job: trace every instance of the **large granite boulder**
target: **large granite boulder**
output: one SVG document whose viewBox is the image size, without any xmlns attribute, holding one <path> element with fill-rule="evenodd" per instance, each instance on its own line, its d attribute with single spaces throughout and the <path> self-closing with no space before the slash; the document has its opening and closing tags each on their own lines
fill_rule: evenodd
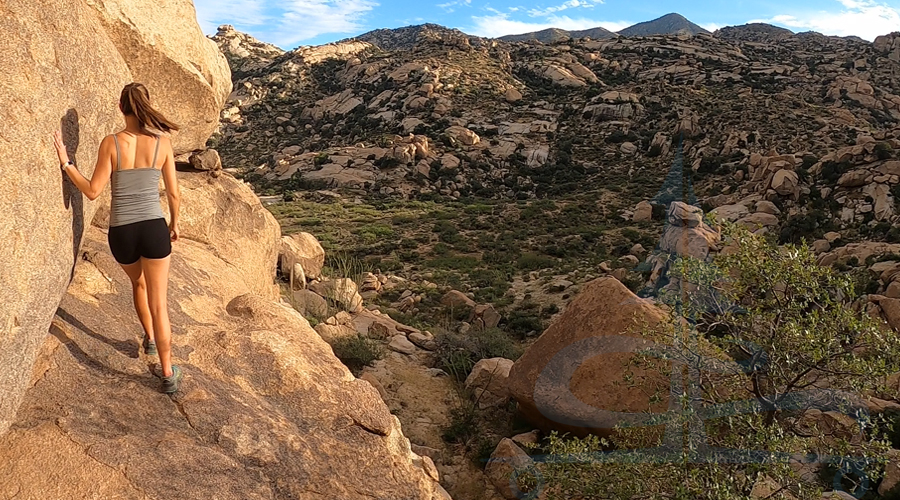
<svg viewBox="0 0 900 500">
<path fill-rule="evenodd" d="M 428 460 L 416 455 L 375 388 L 352 375 L 303 317 L 286 305 L 254 294 L 255 280 L 239 270 L 251 268 L 262 251 L 249 246 L 277 249 L 281 237 L 277 223 L 269 215 L 256 241 L 245 241 L 246 255 L 230 254 L 229 245 L 218 239 L 203 242 L 188 237 L 174 244 L 169 287 L 169 300 L 174 337 L 173 359 L 186 373 L 181 391 L 172 398 L 159 393 L 158 360 L 138 354 L 140 327 L 132 307 L 129 280 L 110 256 L 102 228 L 89 227 L 69 291 L 63 298 L 33 372 L 26 374 L 30 386 L 10 432 L 0 438 L 0 498 L 175 498 L 262 499 L 286 498 L 401 499 L 447 499 Z M 214 184 L 191 195 L 196 203 L 203 193 L 214 205 L 223 186 L 249 193 L 249 187 L 233 185 L 222 176 Z M 216 232 L 225 221 L 213 217 Z M 207 174 L 196 174 L 203 186 Z M 274 271 L 274 258 L 266 263 Z"/>
<path fill-rule="evenodd" d="M 629 363 L 635 355 L 632 351 L 648 347 L 651 343 L 640 336 L 641 322 L 651 328 L 666 319 L 667 315 L 649 302 L 636 296 L 614 278 L 599 278 L 587 284 L 561 315 L 513 365 L 508 378 L 509 392 L 526 418 L 545 431 L 555 430 L 584 434 L 590 432 L 608 436 L 617 424 L 630 422 L 626 414 L 649 411 L 664 412 L 668 403 L 669 377 L 658 371 L 638 365 L 631 367 Z M 632 382 L 641 389 L 636 391 L 626 380 L 628 373 L 633 373 Z M 650 399 L 656 392 L 662 397 L 657 402 Z"/>
<path fill-rule="evenodd" d="M 215 42 L 205 37 L 196 21 L 197 17 L 192 1 L 186 0 L 159 0 L 152 2 L 133 0 L 92 0 L 83 2 L 94 9 L 105 34 L 115 46 L 130 71 L 131 80 L 146 83 L 155 106 L 169 118 L 184 127 L 173 139 L 176 154 L 204 148 L 207 140 L 218 127 L 220 113 L 227 97 L 232 91 L 231 73 L 227 62 Z"/>
<path fill-rule="evenodd" d="M 167 0 L 153 5 L 133 0 L 7 0 L 0 7 L 0 85 L 3 103 L 0 109 L 0 181 L 6 188 L 0 196 L 0 209 L 6 218 L 0 229 L 0 347 L 0 434 L 6 431 L 24 392 L 34 359 L 70 277 L 75 256 L 79 253 L 83 232 L 101 203 L 89 203 L 60 173 L 50 137 L 54 130 L 62 128 L 69 153 L 84 174 L 91 176 L 100 140 L 124 124 L 116 106 L 122 87 L 133 79 L 146 83 L 159 107 L 184 127 L 175 142 L 180 151 L 203 147 L 217 120 L 220 105 L 230 90 L 228 65 L 200 31 L 189 0 Z"/>
</svg>

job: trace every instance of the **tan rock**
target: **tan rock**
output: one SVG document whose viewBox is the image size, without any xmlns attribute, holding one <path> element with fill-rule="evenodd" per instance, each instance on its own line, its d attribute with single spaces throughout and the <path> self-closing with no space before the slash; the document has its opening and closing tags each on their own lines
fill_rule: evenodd
<svg viewBox="0 0 900 500">
<path fill-rule="evenodd" d="M 481 327 L 486 329 L 489 328 L 493 328 L 497 327 L 502 318 L 502 317 L 495 309 L 492 305 L 477 305 L 474 310 L 476 319 L 481 322 Z"/>
<path fill-rule="evenodd" d="M 474 301 L 463 294 L 463 293 L 456 290 L 450 290 L 441 298 L 441 304 L 447 307 L 456 308 L 468 308 L 474 310 L 476 305 Z"/>
<path fill-rule="evenodd" d="M 448 128 L 445 132 L 450 139 L 456 143 L 468 146 L 472 146 L 478 144 L 480 141 L 480 137 L 472 131 L 462 126 L 455 125 Z"/>
<path fill-rule="evenodd" d="M 207 149 L 203 151 L 194 153 L 189 157 L 189 162 L 194 169 L 206 171 L 216 171 L 222 169 L 221 159 L 218 152 L 213 149 Z"/>
<path fill-rule="evenodd" d="M 756 213 L 748 215 L 740 219 L 738 223 L 746 227 L 751 230 L 757 230 L 760 226 L 765 227 L 772 227 L 778 225 L 778 218 L 774 215 L 757 211 Z"/>
<path fill-rule="evenodd" d="M 711 211 L 710 214 L 715 216 L 717 220 L 724 220 L 732 222 L 736 221 L 749 214 L 749 210 L 745 205 L 739 204 L 733 205 L 726 205 L 718 207 Z"/>
<path fill-rule="evenodd" d="M 504 97 L 506 101 L 510 103 L 514 103 L 520 101 L 523 97 L 522 93 L 518 90 L 514 88 L 509 88 L 505 93 Z"/>
<path fill-rule="evenodd" d="M 830 243 L 824 239 L 820 239 L 813 242 L 812 247 L 813 251 L 817 254 L 821 254 L 830 251 L 831 247 Z"/>
<path fill-rule="evenodd" d="M 325 298 L 338 304 L 345 308 L 347 311 L 354 312 L 361 310 L 363 301 L 359 294 L 357 285 L 350 278 L 340 278 L 336 279 L 330 279 L 323 281 L 317 281 L 310 283 L 309 289 Z"/>
<path fill-rule="evenodd" d="M 649 202 L 645 200 L 638 203 L 634 210 L 634 214 L 632 220 L 636 222 L 644 222 L 652 220 L 652 206 Z"/>
<path fill-rule="evenodd" d="M 886 465 L 883 478 L 877 490 L 879 495 L 885 496 L 897 489 L 897 485 L 900 484 L 900 451 L 896 450 L 890 450 L 888 453 L 888 461 Z"/>
<path fill-rule="evenodd" d="M 543 76 L 547 77 L 555 84 L 565 87 L 583 87 L 588 85 L 585 81 L 574 74 L 568 69 L 554 64 L 550 64 L 542 69 Z"/>
<path fill-rule="evenodd" d="M 373 311 L 363 309 L 352 316 L 351 322 L 356 331 L 363 335 L 382 340 L 390 338 L 396 335 L 419 332 L 419 330 L 402 324 L 394 320 L 389 316 Z"/>
<path fill-rule="evenodd" d="M 639 367 L 627 366 L 634 355 L 620 348 L 620 343 L 646 346 L 646 341 L 639 338 L 638 327 L 643 320 L 651 327 L 666 319 L 666 315 L 648 302 L 635 296 L 615 278 L 601 278 L 587 284 L 561 315 L 514 364 L 509 375 L 510 394 L 518 403 L 519 409 L 528 420 L 543 430 L 558 430 L 578 433 L 593 432 L 608 436 L 615 426 L 626 422 L 620 414 L 607 414 L 604 410 L 615 412 L 650 412 L 666 411 L 669 383 L 668 376 Z M 630 390 L 623 376 L 632 370 L 643 390 Z M 664 396 L 660 401 L 650 402 L 650 395 L 658 391 Z"/>
<path fill-rule="evenodd" d="M 776 215 L 776 216 L 781 214 L 781 210 L 777 208 L 775 204 L 769 201 L 761 200 L 756 203 L 756 211 L 769 214 Z"/>
<path fill-rule="evenodd" d="M 356 336 L 355 330 L 345 325 L 333 325 L 325 323 L 319 323 L 314 328 L 321 338 L 330 344 L 342 339 Z"/>
<path fill-rule="evenodd" d="M 900 331 L 900 299 L 886 298 L 886 297 L 876 301 L 876 303 L 880 306 L 884 317 L 890 327 L 896 331 Z"/>
<path fill-rule="evenodd" d="M 859 187 L 865 185 L 868 179 L 871 175 L 868 170 L 859 169 L 847 172 L 842 175 L 838 181 L 838 185 L 842 187 L 849 188 Z"/>
<path fill-rule="evenodd" d="M 389 397 L 387 391 L 375 375 L 368 371 L 364 371 L 359 378 L 362 380 L 364 380 L 370 384 L 377 390 L 383 401 L 387 402 Z"/>
<path fill-rule="evenodd" d="M 485 469 L 485 474 L 502 497 L 509 500 L 514 500 L 522 497 L 522 493 L 516 485 L 515 478 L 516 471 L 524 471 L 533 466 L 533 460 L 509 438 L 503 438 L 491 456 Z"/>
<path fill-rule="evenodd" d="M 316 293 L 309 290 L 297 290 L 292 293 L 292 298 L 291 305 L 300 313 L 307 317 L 312 317 L 321 320 L 329 316 L 329 308 L 326 300 Z"/>
<path fill-rule="evenodd" d="M 316 279 L 321 277 L 321 271 L 324 266 L 325 256 L 324 250 L 316 237 L 309 233 L 302 232 L 282 237 L 281 248 L 279 254 L 279 258 L 281 262 L 281 269 L 283 274 L 288 275 L 293 264 L 298 262 L 302 266 L 306 277 L 310 279 Z"/>
<path fill-rule="evenodd" d="M 409 341 L 405 335 L 397 335 L 392 337 L 388 345 L 388 348 L 399 353 L 408 355 L 416 353 L 416 347 L 413 343 Z"/>
<path fill-rule="evenodd" d="M 429 332 L 417 332 L 408 333 L 407 338 L 416 346 L 426 350 L 433 351 L 438 348 L 433 335 Z"/>
<path fill-rule="evenodd" d="M 507 385 L 510 370 L 513 365 L 513 361 L 505 358 L 490 358 L 478 361 L 465 381 L 465 388 L 472 392 L 472 396 L 481 408 L 502 405 L 510 395 Z"/>
<path fill-rule="evenodd" d="M 796 191 L 799 186 L 799 177 L 797 173 L 792 170 L 783 169 L 776 172 L 772 179 L 771 186 L 779 195 L 786 196 L 792 195 Z"/>
<path fill-rule="evenodd" d="M 207 140 L 219 125 L 219 114 L 227 97 L 232 91 L 231 75 L 228 63 L 214 42 L 205 37 L 196 22 L 196 14 L 192 3 L 182 0 L 169 0 L 157 7 L 166 9 L 168 22 L 160 22 L 154 11 L 141 2 L 99 0 L 86 3 L 94 9 L 105 34 L 116 47 L 122 59 L 127 65 L 133 81 L 145 83 L 150 91 L 151 99 L 161 112 L 184 128 L 174 137 L 173 144 L 176 154 L 204 148 Z"/>
<path fill-rule="evenodd" d="M 702 223 L 703 213 L 701 209 L 695 206 L 689 205 L 685 203 L 676 201 L 670 204 L 667 214 L 667 220 L 670 225 L 681 227 L 692 228 L 699 227 Z"/>
</svg>

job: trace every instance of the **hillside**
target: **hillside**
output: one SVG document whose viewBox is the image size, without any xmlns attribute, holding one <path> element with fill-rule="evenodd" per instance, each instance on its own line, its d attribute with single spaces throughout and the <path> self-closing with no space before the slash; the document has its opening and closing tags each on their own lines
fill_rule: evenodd
<svg viewBox="0 0 900 500">
<path fill-rule="evenodd" d="M 900 242 L 900 34 L 881 37 L 874 43 L 810 33 L 794 34 L 759 25 L 722 29 L 718 35 L 662 35 L 538 43 L 480 39 L 434 25 L 376 32 L 350 41 L 287 52 L 268 62 L 267 55 L 239 57 L 242 46 L 254 40 L 225 27 L 214 37 L 229 59 L 257 69 L 235 76 L 235 88 L 212 142 L 223 154 L 224 165 L 255 187 L 287 234 L 309 232 L 320 239 L 334 269 L 352 268 L 366 286 L 365 305 L 417 329 L 435 333 L 426 369 L 443 368 L 461 388 L 477 360 L 514 374 L 538 372 L 519 365 L 542 357 L 522 355 L 522 349 L 543 350 L 545 336 L 590 335 L 610 324 L 620 301 L 630 303 L 667 287 L 670 254 L 705 257 L 725 249 L 718 228 L 701 214 L 707 211 L 782 243 L 808 242 L 817 260 L 850 276 L 863 295 L 856 307 L 900 330 L 900 275 L 895 269 Z M 447 407 L 446 396 L 425 386 L 427 377 L 412 379 L 380 362 L 365 370 L 379 377 L 405 431 L 425 445 L 445 450 L 435 462 L 442 484 L 455 499 L 484 500 L 496 497 L 479 477 L 446 457 L 466 455 L 479 463 L 490 455 L 519 455 L 509 437 L 525 430 L 513 404 L 482 410 L 464 393 L 448 418 L 432 413 L 422 420 L 411 408 Z M 607 382 L 607 365 L 582 374 L 591 394 L 619 397 Z M 511 499 L 508 474 L 485 469 L 498 494 Z M 532 379 L 513 398 L 527 408 Z"/>
<path fill-rule="evenodd" d="M 223 113 L 220 133 L 213 138 L 226 163 L 263 193 L 290 201 L 271 207 L 286 231 L 312 230 L 328 249 L 346 250 L 371 269 L 392 270 L 410 278 L 450 283 L 520 319 L 510 328 L 523 334 L 539 334 L 557 307 L 564 307 L 567 287 L 548 287 L 553 280 L 580 284 L 611 269 L 635 291 L 649 281 L 651 271 L 631 264 L 658 244 L 664 206 L 645 216 L 641 203 L 655 198 L 681 145 L 688 178 L 703 208 L 731 207 L 735 217 L 761 222 L 782 241 L 824 241 L 823 236 L 839 230 L 844 244 L 855 241 L 900 241 L 893 169 L 900 146 L 900 60 L 896 35 L 872 43 L 808 33 L 789 36 L 781 31 L 757 27 L 724 31 L 728 37 L 651 36 L 536 45 L 525 42 L 482 43 L 435 28 L 427 30 L 448 35 L 421 37 L 408 49 L 391 51 L 360 41 L 289 51 L 270 65 L 237 78 L 233 97 Z M 215 38 L 227 55 L 242 34 L 225 28 Z M 381 39 L 407 38 L 384 31 Z M 533 281 L 537 270 L 549 281 Z"/>
<path fill-rule="evenodd" d="M 561 41 L 568 39 L 588 38 L 596 40 L 615 38 L 617 34 L 601 27 L 591 28 L 592 29 L 570 31 L 554 28 L 528 33 L 502 36 L 498 39 L 507 42 L 515 42 L 531 40 L 535 40 L 544 43 L 552 43 Z"/>
<path fill-rule="evenodd" d="M 656 19 L 636 24 L 618 32 L 619 35 L 629 37 L 639 37 L 659 35 L 671 35 L 686 34 L 690 35 L 703 34 L 709 34 L 709 31 L 691 22 L 687 19 L 679 14 L 675 13 L 671 13 Z"/>
</svg>

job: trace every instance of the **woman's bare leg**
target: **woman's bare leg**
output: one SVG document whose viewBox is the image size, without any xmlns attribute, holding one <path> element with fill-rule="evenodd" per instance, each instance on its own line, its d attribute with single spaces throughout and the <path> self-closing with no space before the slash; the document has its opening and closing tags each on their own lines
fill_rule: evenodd
<svg viewBox="0 0 900 500">
<path fill-rule="evenodd" d="M 143 275 L 142 267 L 140 260 L 135 263 L 121 266 L 131 280 L 134 306 L 140 323 L 145 333 L 149 338 L 152 343 L 154 339 L 153 322 L 148 303 L 147 288 L 146 280 Z"/>
<path fill-rule="evenodd" d="M 149 310 L 154 328 L 155 338 L 163 375 L 165 377 L 172 376 L 171 349 L 171 329 L 167 305 L 167 291 L 170 256 L 162 259 L 153 259 L 141 258 L 140 262 L 146 281 Z"/>
</svg>

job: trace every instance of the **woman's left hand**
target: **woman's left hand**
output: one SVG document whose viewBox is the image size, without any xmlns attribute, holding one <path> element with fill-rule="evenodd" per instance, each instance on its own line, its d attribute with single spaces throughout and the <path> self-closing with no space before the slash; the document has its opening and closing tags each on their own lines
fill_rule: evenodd
<svg viewBox="0 0 900 500">
<path fill-rule="evenodd" d="M 66 148 L 65 144 L 64 144 L 61 130 L 56 130 L 54 133 L 54 144 L 56 148 L 60 164 L 63 164 L 69 161 L 69 159 Z"/>
</svg>

